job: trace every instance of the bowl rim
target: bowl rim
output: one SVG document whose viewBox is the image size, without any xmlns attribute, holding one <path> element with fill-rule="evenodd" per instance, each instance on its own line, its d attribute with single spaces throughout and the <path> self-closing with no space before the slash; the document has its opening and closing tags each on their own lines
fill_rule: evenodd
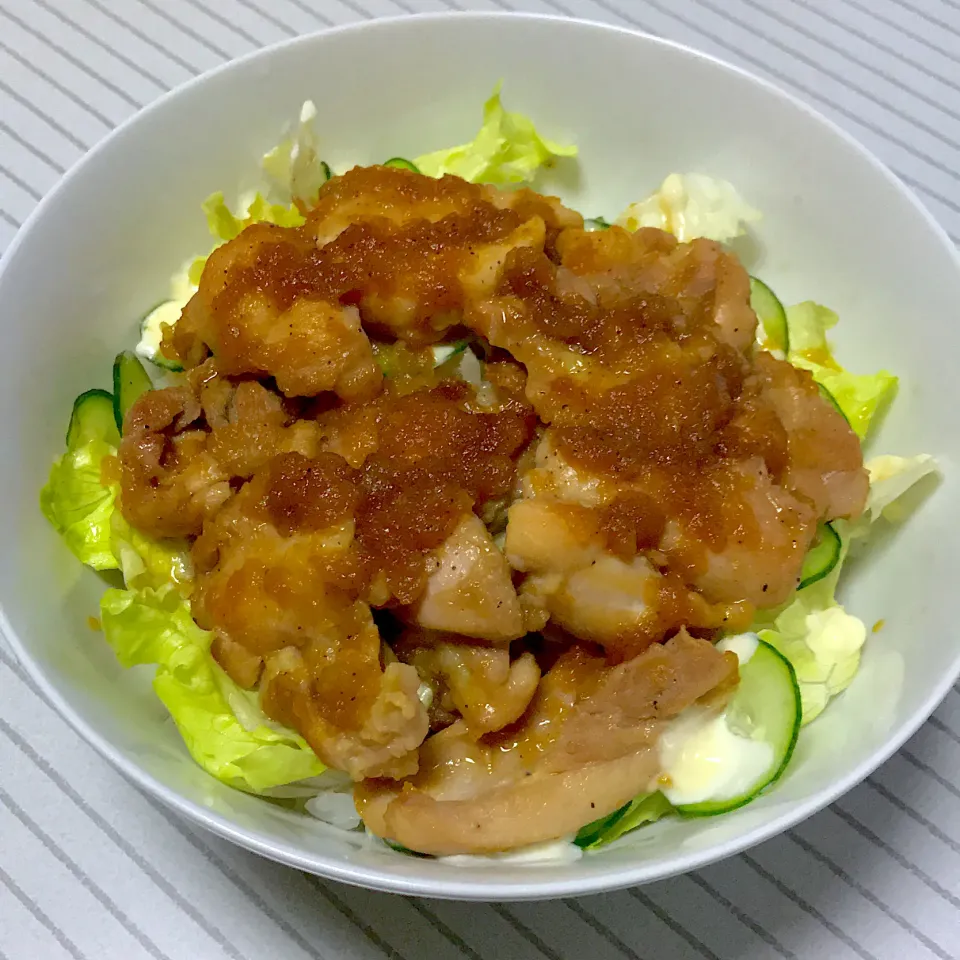
<svg viewBox="0 0 960 960">
<path fill-rule="evenodd" d="M 895 753 L 922 726 L 960 678 L 960 654 L 918 708 L 868 758 L 830 785 L 742 835 L 674 858 L 653 868 L 641 859 L 632 864 L 612 866 L 608 873 L 580 878 L 550 879 L 541 868 L 531 870 L 521 883 L 489 880 L 483 871 L 439 879 L 384 874 L 375 868 L 344 862 L 339 856 L 304 853 L 298 846 L 240 826 L 170 789 L 119 751 L 71 708 L 50 682 L 18 636 L 0 604 L 0 633 L 12 650 L 21 669 L 44 698 L 79 735 L 130 782 L 174 812 L 218 836 L 269 859 L 329 879 L 376 891 L 463 901 L 516 901 L 572 897 L 612 891 L 668 878 L 706 866 L 749 849 L 785 831 L 812 816 L 855 787 Z M 227 61 L 168 90 L 118 125 L 76 162 L 30 212 L 0 260 L 0 281 L 7 272 L 21 243 L 62 192 L 70 189 L 73 180 L 120 136 L 145 121 L 170 100 L 220 74 L 275 55 L 276 51 L 314 42 L 319 37 L 375 30 L 391 30 L 401 23 L 450 21 L 521 21 L 565 23 L 575 30 L 585 28 L 627 36 L 672 49 L 684 57 L 705 61 L 759 86 L 793 109 L 799 110 L 840 139 L 909 202 L 947 251 L 960 272 L 960 253 L 944 229 L 917 196 L 878 158 L 854 136 L 794 94 L 741 67 L 690 46 L 636 29 L 580 17 L 512 11 L 446 11 L 381 17 L 323 28 L 270 44 Z"/>
</svg>

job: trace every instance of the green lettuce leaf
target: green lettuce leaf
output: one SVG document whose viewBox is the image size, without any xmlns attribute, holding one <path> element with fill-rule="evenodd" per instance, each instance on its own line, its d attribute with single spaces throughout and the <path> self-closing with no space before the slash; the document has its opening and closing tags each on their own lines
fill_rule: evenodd
<svg viewBox="0 0 960 960">
<path fill-rule="evenodd" d="M 242 215 L 233 213 L 227 204 L 222 192 L 218 191 L 209 195 L 202 203 L 202 208 L 207 220 L 208 229 L 217 242 L 215 247 L 236 237 L 249 225 L 259 222 L 267 222 L 286 227 L 302 225 L 306 220 L 295 205 L 270 204 L 258 191 L 249 200 L 241 201 L 240 208 Z M 209 254 L 192 258 L 183 270 L 177 272 L 171 279 L 171 300 L 182 308 L 197 290 Z"/>
<path fill-rule="evenodd" d="M 104 456 L 114 455 L 117 449 L 103 440 L 95 439 L 68 451 L 53 464 L 47 484 L 41 489 L 40 506 L 44 515 L 63 538 L 67 546 L 80 561 L 97 570 L 117 569 L 119 564 L 111 548 L 111 523 L 117 492 L 116 486 L 104 486 L 101 481 L 101 467 Z"/>
<path fill-rule="evenodd" d="M 183 592 L 187 593 L 192 575 L 192 568 L 188 544 L 181 540 L 157 540 L 142 533 L 131 526 L 123 516 L 121 510 L 114 510 L 110 520 L 111 547 L 128 588 L 153 587 L 158 588 L 171 584 L 175 585 Z"/>
<path fill-rule="evenodd" d="M 225 242 L 235 238 L 245 227 L 258 222 L 267 222 L 287 227 L 302 225 L 306 220 L 296 207 L 268 203 L 259 191 L 242 208 L 245 214 L 241 217 L 233 213 L 226 204 L 223 193 L 218 191 L 210 195 L 202 204 L 211 235 L 220 241 Z"/>
<path fill-rule="evenodd" d="M 857 375 L 845 371 L 835 359 L 827 340 L 826 332 L 837 324 L 838 317 L 832 310 L 809 301 L 786 308 L 790 347 L 789 361 L 796 366 L 810 371 L 818 383 L 827 390 L 861 440 L 866 437 L 873 419 L 880 408 L 891 400 L 896 391 L 898 379 L 884 370 L 872 375 Z"/>
<path fill-rule="evenodd" d="M 423 174 L 435 177 L 453 174 L 475 183 L 509 184 L 528 182 L 541 167 L 552 165 L 556 157 L 572 157 L 577 155 L 576 146 L 564 146 L 544 138 L 538 133 L 532 121 L 526 115 L 505 111 L 500 98 L 500 83 L 484 106 L 483 125 L 474 140 L 466 144 L 429 153 L 416 158 L 414 162 Z"/>
<path fill-rule="evenodd" d="M 104 634 L 123 666 L 157 664 L 153 687 L 175 722 L 191 755 L 204 770 L 231 786 L 253 793 L 262 793 L 276 787 L 318 775 L 326 769 L 304 740 L 296 732 L 268 722 L 253 697 L 240 690 L 220 669 L 210 655 L 211 634 L 199 628 L 191 617 L 189 605 L 172 586 L 134 590 L 109 589 L 101 600 L 101 618 Z M 230 704 L 244 704 L 239 716 Z"/>
<path fill-rule="evenodd" d="M 702 237 L 725 243 L 745 233 L 745 224 L 761 219 L 761 213 L 748 205 L 732 185 L 727 181 L 699 174 L 673 174 L 666 177 L 658 190 L 648 197 L 627 207 L 617 220 L 617 224 L 633 231 L 643 227 L 655 227 L 674 234 L 682 243 Z"/>
</svg>

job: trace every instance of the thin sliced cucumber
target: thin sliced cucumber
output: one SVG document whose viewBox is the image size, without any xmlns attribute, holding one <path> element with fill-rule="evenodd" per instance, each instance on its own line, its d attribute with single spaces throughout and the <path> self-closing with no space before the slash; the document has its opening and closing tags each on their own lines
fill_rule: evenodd
<svg viewBox="0 0 960 960">
<path fill-rule="evenodd" d="M 393 157 L 385 162 L 383 166 L 407 170 L 418 174 L 421 172 L 417 166 L 411 161 L 402 157 Z"/>
<path fill-rule="evenodd" d="M 718 815 L 745 805 L 767 789 L 781 776 L 789 762 L 796 744 L 802 717 L 800 693 L 793 665 L 774 648 L 757 638 L 757 646 L 747 661 L 741 663 L 739 686 L 725 712 L 725 721 L 730 730 L 739 736 L 767 743 L 772 748 L 770 762 L 761 774 L 745 789 L 735 795 L 677 806 L 677 811 L 685 816 L 694 817 Z M 724 640 L 717 645 L 723 648 Z"/>
<path fill-rule="evenodd" d="M 817 380 L 817 384 L 822 397 L 843 417 L 850 426 L 850 422 L 839 403 L 829 389 Z"/>
<path fill-rule="evenodd" d="M 384 844 L 397 852 L 410 856 L 418 858 L 425 858 L 432 859 L 431 855 L 416 851 L 406 847 L 397 842 L 387 838 L 383 838 Z"/>
<path fill-rule="evenodd" d="M 787 354 L 790 348 L 789 334 L 786 313 L 782 304 L 769 287 L 757 278 L 750 277 L 750 303 L 763 328 L 767 342 L 770 346 Z"/>
<path fill-rule="evenodd" d="M 329 181 L 333 176 L 331 169 L 329 165 L 326 161 L 320 160 L 320 166 L 325 176 L 325 180 Z"/>
<path fill-rule="evenodd" d="M 117 355 L 113 368 L 113 407 L 116 426 L 122 433 L 124 417 L 140 395 L 154 388 L 150 378 L 138 357 L 130 351 L 125 351 Z"/>
<path fill-rule="evenodd" d="M 607 229 L 612 225 L 604 218 L 600 217 L 596 217 L 592 218 L 584 219 L 584 230 L 592 231 Z"/>
<path fill-rule="evenodd" d="M 674 809 L 661 792 L 642 795 L 605 817 L 600 818 L 582 827 L 574 839 L 574 843 L 585 850 L 590 850 L 610 843 L 624 835 L 645 824 L 659 819 Z"/>
<path fill-rule="evenodd" d="M 173 326 L 178 322 L 183 308 L 183 302 L 176 300 L 168 300 L 157 305 L 145 315 L 140 324 L 140 340 L 136 348 L 137 355 L 159 367 L 168 371 L 179 372 L 184 369 L 181 364 L 164 356 L 160 350 L 163 337 L 163 324 Z"/>
<path fill-rule="evenodd" d="M 66 437 L 67 449 L 73 450 L 94 440 L 102 440 L 115 446 L 119 443 L 120 437 L 115 419 L 113 395 L 101 389 L 90 389 L 79 395 L 74 403 Z"/>
<path fill-rule="evenodd" d="M 841 538 L 830 522 L 819 524 L 814 542 L 804 560 L 798 589 L 803 589 L 823 579 L 833 571 L 840 559 L 842 551 L 842 543 Z"/>
</svg>

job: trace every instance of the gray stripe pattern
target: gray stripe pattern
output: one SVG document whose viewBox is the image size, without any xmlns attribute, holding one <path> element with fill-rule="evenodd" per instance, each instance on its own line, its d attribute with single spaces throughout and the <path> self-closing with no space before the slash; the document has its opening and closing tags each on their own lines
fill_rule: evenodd
<svg viewBox="0 0 960 960">
<path fill-rule="evenodd" d="M 0 769 L 0 812 L 77 887 L 77 901 L 96 904 L 113 951 L 156 960 L 190 960 L 208 955 L 248 960 L 265 952 L 286 958 L 416 960 L 427 941 L 446 957 L 566 960 L 574 955 L 558 931 L 571 924 L 607 955 L 637 960 L 803 960 L 815 956 L 870 960 L 960 960 L 960 694 L 954 692 L 927 727 L 886 766 L 847 798 L 801 827 L 730 864 L 642 890 L 565 902 L 553 912 L 522 904 L 452 905 L 354 891 L 258 861 L 214 837 L 196 832 L 159 804 L 142 796 L 97 758 L 37 695 L 25 675 L 0 645 L 0 747 L 37 774 L 29 797 Z M 605 20 L 702 47 L 790 89 L 858 136 L 922 197 L 955 240 L 960 231 L 960 0 L 21 0 L 0 0 L 0 251 L 55 179 L 114 125 L 179 81 L 249 49 L 307 30 L 377 16 L 440 10 L 530 10 Z M 0 837 L 0 906 L 3 918 L 20 917 L 21 930 L 0 923 L 0 957 L 18 958 L 42 936 L 57 955 L 87 960 L 107 955 L 84 919 L 34 895 L 27 867 Z M 182 937 L 155 938 L 145 917 L 133 909 L 122 877 L 135 876 L 156 893 L 156 909 Z M 209 877 L 207 885 L 181 882 L 192 875 Z M 884 936 L 870 930 L 871 918 L 882 920 Z M 87 834 L 100 836 L 100 844 L 80 845 Z M 112 874 L 100 862 L 123 864 Z M 174 861 L 162 843 L 180 851 Z"/>
<path fill-rule="evenodd" d="M 76 879 L 103 907 L 141 945 L 147 954 L 157 960 L 171 960 L 155 944 L 151 943 L 140 928 L 111 901 L 101 888 L 70 858 L 55 843 L 1 787 L 0 789 L 0 803 L 20 821 L 43 845 Z"/>
<path fill-rule="evenodd" d="M 6 7 L 2 7 L 0 20 L 5 19 L 13 23 L 23 31 L 47 46 L 81 71 L 93 78 L 110 91 L 134 108 L 138 108 L 143 105 L 135 100 L 127 93 L 111 81 L 104 77 L 89 65 L 75 56 L 63 46 L 54 42 L 16 16 Z"/>
<path fill-rule="evenodd" d="M 46 913 L 29 897 L 24 892 L 4 869 L 0 866 L 0 885 L 24 907 L 52 936 L 75 960 L 88 960 L 79 949 L 52 921 Z"/>
<path fill-rule="evenodd" d="M 128 840 L 121 836 L 109 822 L 89 806 L 67 781 L 62 778 L 48 761 L 34 750 L 6 721 L 0 720 L 0 734 L 7 738 L 45 774 L 64 797 L 69 798 L 83 814 L 87 817 L 127 856 L 150 877 L 159 889 L 164 894 L 188 917 L 210 936 L 232 960 L 247 960 L 229 941 L 222 932 L 213 925 L 137 852 Z M 17 668 L 14 672 L 25 682 L 26 678 Z M 10 668 L 10 663 L 4 655 L 3 662 Z M 35 697 L 40 701 L 40 695 L 36 692 Z"/>
</svg>

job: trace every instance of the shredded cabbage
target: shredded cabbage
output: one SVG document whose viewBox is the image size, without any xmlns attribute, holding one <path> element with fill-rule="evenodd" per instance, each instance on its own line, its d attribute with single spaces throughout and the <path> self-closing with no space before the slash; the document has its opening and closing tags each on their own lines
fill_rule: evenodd
<svg viewBox="0 0 960 960">
<path fill-rule="evenodd" d="M 682 243 L 702 236 L 720 242 L 726 242 L 745 233 L 745 224 L 759 220 L 761 216 L 760 212 L 749 206 L 729 182 L 700 174 L 683 174 L 673 173 L 666 177 L 658 190 L 646 199 L 630 204 L 615 222 L 631 231 L 644 227 L 655 227 L 674 234 Z"/>
<path fill-rule="evenodd" d="M 497 84 L 493 94 L 485 104 L 483 125 L 474 140 L 466 144 L 425 154 L 413 161 L 422 173 L 435 177 L 453 174 L 475 183 L 509 184 L 529 181 L 540 168 L 552 165 L 556 157 L 572 157 L 577 155 L 576 146 L 564 146 L 544 138 L 539 134 L 530 118 L 522 114 L 509 112 L 504 109 L 500 97 L 501 84 Z"/>
<path fill-rule="evenodd" d="M 575 157 L 578 148 L 557 143 L 541 136 L 530 118 L 523 114 L 507 111 L 501 103 L 499 83 L 484 106 L 482 126 L 474 139 L 468 143 L 435 151 L 416 158 L 414 164 L 423 174 L 434 177 L 453 174 L 475 183 L 511 184 L 530 181 L 539 169 L 552 165 L 557 157 Z M 315 130 L 316 106 L 309 100 L 303 104 L 296 129 L 262 158 L 262 168 L 281 194 L 292 199 L 299 205 L 308 207 L 315 203 L 320 188 L 330 176 L 330 169 L 320 158 Z"/>
<path fill-rule="evenodd" d="M 284 194 L 311 207 L 315 202 L 320 188 L 329 176 L 329 171 L 320 158 L 318 151 L 318 142 L 314 129 L 314 121 L 316 117 L 316 107 L 312 101 L 308 100 L 303 104 L 296 129 L 262 158 L 262 169 Z"/>
</svg>

